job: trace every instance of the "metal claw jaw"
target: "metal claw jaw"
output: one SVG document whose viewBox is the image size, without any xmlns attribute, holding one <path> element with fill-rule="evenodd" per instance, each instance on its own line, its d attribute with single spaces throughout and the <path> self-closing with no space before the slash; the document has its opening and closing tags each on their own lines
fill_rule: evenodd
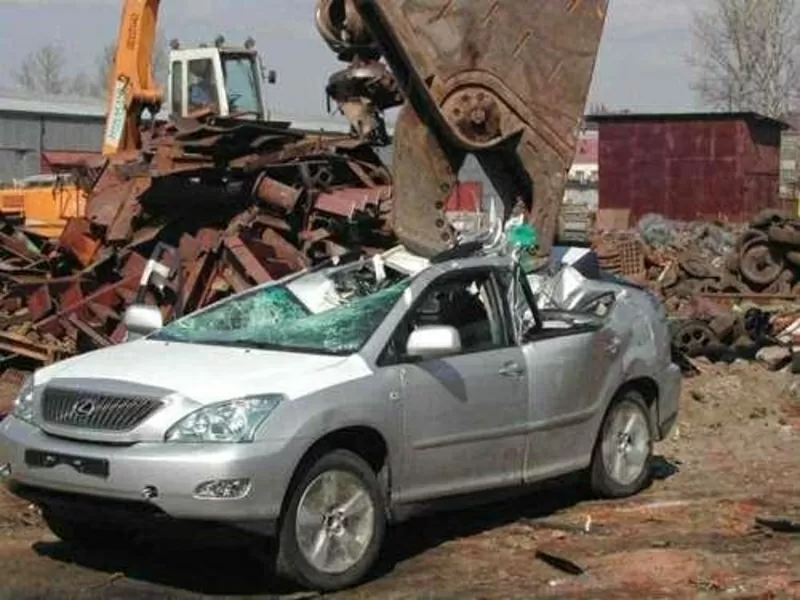
<svg viewBox="0 0 800 600">
<path fill-rule="evenodd" d="M 401 111 L 395 129 L 395 143 L 393 163 L 393 186 L 394 192 L 391 223 L 397 239 L 410 251 L 428 259 L 457 245 L 456 231 L 446 217 L 446 203 L 457 183 L 457 165 L 448 155 L 429 127 L 424 124 L 410 104 L 405 104 Z"/>
<path fill-rule="evenodd" d="M 573 158 L 610 0 L 556 1 L 550 0 L 495 0 L 491 2 L 444 2 L 440 0 L 319 0 L 317 24 L 323 38 L 341 59 L 352 64 L 353 71 L 339 100 L 369 99 L 372 103 L 363 110 L 350 110 L 363 132 L 374 131 L 374 125 L 363 115 L 379 107 L 381 94 L 390 91 L 388 104 L 397 100 L 393 93 L 399 89 L 406 101 L 395 129 L 395 157 L 393 162 L 395 199 L 392 221 L 398 238 L 410 250 L 428 257 L 457 246 L 459 239 L 445 216 L 445 204 L 456 183 L 456 175 L 466 153 L 473 153 L 496 188 L 508 214 L 519 201 L 524 204 L 539 235 L 538 253 L 546 257 L 556 238 L 567 172 Z M 394 77 L 359 70 L 383 58 Z"/>
</svg>

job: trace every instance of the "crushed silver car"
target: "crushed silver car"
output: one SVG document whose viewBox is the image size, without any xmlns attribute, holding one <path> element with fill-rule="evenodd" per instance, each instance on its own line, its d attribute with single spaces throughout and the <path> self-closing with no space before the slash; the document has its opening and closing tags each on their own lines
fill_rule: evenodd
<svg viewBox="0 0 800 600">
<path fill-rule="evenodd" d="M 306 586 L 333 591 L 358 583 L 375 564 L 388 524 L 411 517 L 414 508 L 487 490 L 516 489 L 563 474 L 583 471 L 596 494 L 610 498 L 635 494 L 648 484 L 653 443 L 666 437 L 677 418 L 681 376 L 671 357 L 665 310 L 648 292 L 615 282 L 586 279 L 567 265 L 552 278 L 525 273 L 513 257 L 486 254 L 429 262 L 399 249 L 375 258 L 346 262 L 252 289 L 162 327 L 158 312 L 135 306 L 128 318 L 129 330 L 145 337 L 58 363 L 36 372 L 20 392 L 13 415 L 0 424 L 0 470 L 12 491 L 41 505 L 45 520 L 56 534 L 69 542 L 101 544 L 119 533 L 158 523 L 220 524 L 276 538 L 278 570 Z"/>
</svg>

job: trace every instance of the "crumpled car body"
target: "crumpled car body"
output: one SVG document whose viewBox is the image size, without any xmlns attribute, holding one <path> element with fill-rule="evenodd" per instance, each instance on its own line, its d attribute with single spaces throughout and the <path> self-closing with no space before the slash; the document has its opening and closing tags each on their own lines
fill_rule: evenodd
<svg viewBox="0 0 800 600">
<path fill-rule="evenodd" d="M 588 467 L 608 407 L 623 386 L 640 386 L 647 395 L 650 425 L 655 439 L 666 437 L 677 416 L 681 374 L 671 362 L 665 311 L 647 292 L 613 282 L 589 281 L 566 266 L 554 279 L 516 277 L 515 265 L 506 256 L 473 257 L 432 264 L 395 253 L 383 259 L 336 267 L 253 289 L 172 323 L 145 338 L 72 358 L 35 372 L 15 413 L 0 424 L 0 458 L 9 485 L 19 494 L 47 506 L 54 496 L 147 505 L 164 517 L 218 522 L 272 533 L 299 469 L 321 443 L 360 436 L 383 449 L 388 515 L 399 520 L 411 506 L 478 491 L 517 487 Z M 444 324 L 459 334 L 460 351 L 428 359 L 410 358 L 407 343 L 416 327 Z M 223 501 L 204 494 L 209 482 L 244 482 L 236 495 Z M 227 407 L 248 405 L 257 417 L 232 413 Z"/>
</svg>

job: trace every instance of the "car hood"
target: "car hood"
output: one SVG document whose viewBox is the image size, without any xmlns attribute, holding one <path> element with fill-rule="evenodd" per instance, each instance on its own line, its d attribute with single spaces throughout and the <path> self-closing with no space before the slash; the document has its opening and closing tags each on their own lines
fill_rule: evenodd
<svg viewBox="0 0 800 600">
<path fill-rule="evenodd" d="M 369 375 L 371 371 L 359 355 L 352 355 L 347 357 L 272 351 L 158 341 L 143 339 L 87 353 L 55 364 L 36 372 L 35 383 L 37 387 L 61 379 L 85 379 L 89 387 L 92 379 L 113 380 L 167 388 L 203 404 L 259 393 L 281 393 L 292 399 L 347 381 Z"/>
</svg>

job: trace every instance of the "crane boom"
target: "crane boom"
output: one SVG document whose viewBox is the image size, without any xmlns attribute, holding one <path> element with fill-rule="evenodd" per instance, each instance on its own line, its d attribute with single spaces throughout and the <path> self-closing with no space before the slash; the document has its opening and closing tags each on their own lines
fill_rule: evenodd
<svg viewBox="0 0 800 600">
<path fill-rule="evenodd" d="M 138 149 L 141 145 L 140 118 L 143 110 L 148 109 L 155 113 L 159 110 L 163 98 L 162 91 L 156 88 L 153 72 L 153 64 L 156 36 L 156 29 L 160 0 L 124 0 L 122 16 L 115 54 L 113 75 L 110 79 L 109 86 L 107 119 L 104 136 L 103 155 L 108 156 L 124 151 Z"/>
</svg>

